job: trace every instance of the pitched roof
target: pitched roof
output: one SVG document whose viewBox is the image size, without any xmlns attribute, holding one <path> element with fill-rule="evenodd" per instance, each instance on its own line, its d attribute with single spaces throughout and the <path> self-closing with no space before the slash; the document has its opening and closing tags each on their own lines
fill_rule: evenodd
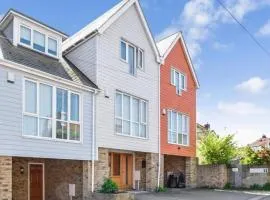
<svg viewBox="0 0 270 200">
<path fill-rule="evenodd" d="M 49 74 L 57 76 L 70 81 L 74 81 L 76 83 L 85 85 L 89 87 L 96 88 L 97 90 L 97 86 L 81 72 L 78 68 L 65 58 L 59 59 L 52 58 L 46 55 L 44 55 L 19 45 L 17 46 L 12 45 L 9 40 L 5 38 L 4 34 L 0 31 L 0 50 L 2 59 L 14 62 L 20 64 L 24 65 L 31 68 L 45 72 Z"/>
<path fill-rule="evenodd" d="M 270 138 L 269 138 L 264 135 L 262 137 L 249 145 L 249 146 L 253 147 L 260 146 L 269 146 L 270 144 Z"/>
<path fill-rule="evenodd" d="M 58 33 L 59 34 L 60 34 L 65 38 L 69 37 L 68 36 L 67 34 L 59 30 L 44 23 L 38 20 L 34 19 L 34 18 L 23 13 L 17 10 L 13 9 L 9 9 L 8 11 L 3 17 L 0 21 L 0 25 L 11 15 L 16 15 L 27 19 L 32 21 L 45 27 L 46 27 L 46 28 Z"/>
<path fill-rule="evenodd" d="M 79 45 L 86 39 L 92 35 L 96 33 L 101 33 L 101 34 L 114 22 L 129 8 L 133 5 L 135 5 L 138 11 L 146 31 L 148 38 L 149 39 L 157 58 L 157 62 L 161 58 L 159 57 L 159 53 L 152 35 L 139 3 L 138 0 L 121 0 L 121 1 L 109 10 L 99 17 L 86 26 L 76 33 L 63 42 L 62 48 L 64 53 L 65 52 L 69 51 L 75 46 Z"/>
<path fill-rule="evenodd" d="M 186 45 L 185 41 L 181 32 L 176 32 L 178 33 L 173 34 L 162 39 L 156 43 L 160 54 L 161 56 L 161 61 L 164 62 L 164 61 L 175 45 L 179 40 L 183 44 L 184 52 L 188 62 L 188 64 L 192 73 L 192 75 L 196 84 L 197 88 L 199 88 L 199 84 L 197 76 L 190 56 Z"/>
</svg>

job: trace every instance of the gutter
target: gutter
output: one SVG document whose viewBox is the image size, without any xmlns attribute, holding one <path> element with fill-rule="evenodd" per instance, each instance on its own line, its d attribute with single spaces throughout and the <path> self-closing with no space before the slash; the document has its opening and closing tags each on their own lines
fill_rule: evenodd
<svg viewBox="0 0 270 200">
<path fill-rule="evenodd" d="M 95 121 L 96 115 L 96 111 L 95 107 L 96 109 L 95 103 L 96 105 L 96 97 L 97 93 L 96 91 L 93 95 L 92 104 L 92 113 L 93 111 L 92 125 L 93 129 L 92 134 L 92 160 L 91 165 L 92 163 L 91 170 L 91 191 L 93 194 L 94 190 L 94 183 L 95 179 L 94 172 L 95 162 L 94 164 L 95 160 L 95 153 L 94 155 L 95 150 L 95 146 L 96 130 Z"/>
<path fill-rule="evenodd" d="M 161 74 L 160 72 L 161 64 L 159 65 L 158 80 L 158 89 L 159 93 L 158 98 L 158 180 L 157 187 L 160 187 L 160 180 L 161 166 L 160 168 L 161 162 L 161 146 L 160 137 L 161 139 L 160 134 L 160 119 L 161 117 L 160 112 L 161 114 L 160 109 L 161 111 L 160 104 L 160 74 Z"/>
</svg>

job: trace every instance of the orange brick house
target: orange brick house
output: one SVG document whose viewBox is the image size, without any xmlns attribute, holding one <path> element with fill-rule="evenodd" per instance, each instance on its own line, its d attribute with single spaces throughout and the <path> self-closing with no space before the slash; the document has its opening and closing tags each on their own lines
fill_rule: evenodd
<svg viewBox="0 0 270 200">
<path fill-rule="evenodd" d="M 190 171 L 193 167 L 189 165 L 196 165 L 196 91 L 199 87 L 199 85 L 192 62 L 183 38 L 182 34 L 178 32 L 159 41 L 157 44 L 163 63 L 161 67 L 160 78 L 160 95 L 161 117 L 160 121 L 161 129 L 161 153 L 164 158 L 164 184 L 168 187 L 179 187 L 179 177 L 184 177 L 186 186 L 195 186 L 195 181 L 194 181 L 196 170 Z M 172 176 L 177 177 L 178 181 L 172 181 Z"/>
</svg>

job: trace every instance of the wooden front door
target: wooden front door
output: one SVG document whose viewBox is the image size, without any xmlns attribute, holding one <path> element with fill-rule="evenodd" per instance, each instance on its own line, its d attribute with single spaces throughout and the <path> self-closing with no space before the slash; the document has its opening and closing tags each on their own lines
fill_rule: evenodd
<svg viewBox="0 0 270 200">
<path fill-rule="evenodd" d="M 114 182 L 116 182 L 120 190 L 127 190 L 132 189 L 133 181 L 133 156 L 130 154 L 115 153 L 111 153 L 111 177 Z"/>
<path fill-rule="evenodd" d="M 39 164 L 30 164 L 29 167 L 29 177 L 30 185 L 29 183 L 30 195 L 30 200 L 43 200 L 43 165 Z"/>
</svg>

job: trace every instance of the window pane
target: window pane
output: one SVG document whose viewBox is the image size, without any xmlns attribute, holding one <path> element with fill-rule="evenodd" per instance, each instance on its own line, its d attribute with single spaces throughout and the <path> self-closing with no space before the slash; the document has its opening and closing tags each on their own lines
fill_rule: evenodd
<svg viewBox="0 0 270 200">
<path fill-rule="evenodd" d="M 173 69 L 171 69 L 171 84 L 174 85 L 175 85 L 175 70 Z"/>
<path fill-rule="evenodd" d="M 139 129 L 139 124 L 137 123 L 132 123 L 132 135 L 136 136 L 140 136 Z"/>
<path fill-rule="evenodd" d="M 132 100 L 132 121 L 135 122 L 139 122 L 139 100 L 134 98 Z"/>
<path fill-rule="evenodd" d="M 128 57 L 129 69 L 129 73 L 133 75 L 135 74 L 135 61 L 134 63 L 135 59 L 135 51 L 134 47 L 130 46 L 128 48 L 129 53 L 128 51 Z"/>
<path fill-rule="evenodd" d="M 125 95 L 123 97 L 123 118 L 127 120 L 130 120 L 130 97 Z"/>
<path fill-rule="evenodd" d="M 175 132 L 171 132 L 171 141 L 172 143 L 176 143 L 177 142 L 176 139 L 176 133 Z"/>
<path fill-rule="evenodd" d="M 183 144 L 183 137 L 182 139 L 183 135 L 182 134 L 178 134 L 178 144 Z"/>
<path fill-rule="evenodd" d="M 35 113 L 37 112 L 37 84 L 33 82 L 27 81 L 25 81 L 25 110 L 26 112 Z"/>
<path fill-rule="evenodd" d="M 115 125 L 116 133 L 122 133 L 122 120 L 120 119 L 116 119 L 115 121 Z"/>
<path fill-rule="evenodd" d="M 41 84 L 40 83 L 39 95 L 40 99 L 39 100 L 40 104 L 39 105 L 40 112 L 40 116 L 45 117 L 52 117 L 52 87 L 47 85 Z"/>
<path fill-rule="evenodd" d="M 56 138 L 61 139 L 67 139 L 67 124 L 68 123 L 64 122 L 57 121 L 56 124 Z"/>
<path fill-rule="evenodd" d="M 39 135 L 42 137 L 50 137 L 51 139 L 52 135 L 52 120 L 44 119 L 40 119 L 39 122 Z"/>
<path fill-rule="evenodd" d="M 49 53 L 56 56 L 57 54 L 57 41 L 51 38 L 48 38 L 48 53 Z"/>
<path fill-rule="evenodd" d="M 125 121 L 124 119 L 123 124 L 123 134 L 130 135 L 130 122 L 129 121 Z"/>
<path fill-rule="evenodd" d="M 141 125 L 140 130 L 141 134 L 140 132 L 140 136 L 146 138 L 146 125 Z"/>
<path fill-rule="evenodd" d="M 121 58 L 124 60 L 126 60 L 126 43 L 122 41 L 121 42 Z"/>
<path fill-rule="evenodd" d="M 116 95 L 116 116 L 121 117 L 122 117 L 122 95 L 118 93 Z"/>
<path fill-rule="evenodd" d="M 36 31 L 34 31 L 34 35 L 33 48 L 40 51 L 45 52 L 45 35 Z"/>
<path fill-rule="evenodd" d="M 37 119 L 36 117 L 24 116 L 23 119 L 23 134 L 26 135 L 36 136 L 38 135 L 37 126 Z"/>
<path fill-rule="evenodd" d="M 70 140 L 75 140 L 79 141 L 80 139 L 80 125 L 76 124 L 70 124 Z"/>
<path fill-rule="evenodd" d="M 176 127 L 177 129 L 176 125 L 177 123 L 176 116 L 177 118 L 177 113 L 176 112 L 172 112 L 172 120 L 171 118 L 172 122 L 171 120 L 172 125 L 171 123 L 172 131 L 175 132 L 176 132 Z"/>
<path fill-rule="evenodd" d="M 139 65 L 142 69 L 143 65 L 143 52 L 141 51 L 139 51 Z"/>
<path fill-rule="evenodd" d="M 171 122 L 171 113 L 173 112 L 169 111 L 168 112 L 168 130 L 171 130 L 172 129 Z"/>
<path fill-rule="evenodd" d="M 186 79 L 185 75 L 181 74 L 181 89 L 184 90 L 186 89 L 186 80 L 184 79 Z"/>
<path fill-rule="evenodd" d="M 187 131 L 188 123 L 187 125 L 188 121 L 187 116 L 183 116 L 182 124 L 183 122 L 182 131 L 183 133 L 187 133 Z"/>
<path fill-rule="evenodd" d="M 67 102 L 68 96 L 68 92 L 66 90 L 58 89 L 57 88 L 57 93 L 56 97 L 57 105 L 56 115 L 57 119 L 65 120 L 66 122 L 67 118 L 67 106 L 68 106 Z"/>
<path fill-rule="evenodd" d="M 146 109 L 147 111 L 147 106 L 145 101 L 142 101 L 141 104 L 141 122 L 146 123 L 147 123 L 147 112 Z"/>
<path fill-rule="evenodd" d="M 30 45 L 31 43 L 31 31 L 30 29 L 23 26 L 21 26 L 20 31 L 20 42 L 24 44 Z"/>
<path fill-rule="evenodd" d="M 178 128 L 177 126 L 178 130 L 178 133 L 181 133 L 182 131 L 182 114 L 179 114 L 178 112 L 178 120 L 177 118 Z"/>
<path fill-rule="evenodd" d="M 181 94 L 181 89 L 179 77 L 180 78 L 178 71 L 177 73 L 176 71 L 175 76 L 175 80 L 176 88 L 176 92 L 177 94 Z"/>
<path fill-rule="evenodd" d="M 187 135 L 183 135 L 183 144 L 186 145 L 188 144 L 188 140 Z"/>
<path fill-rule="evenodd" d="M 71 93 L 70 98 L 71 98 L 70 107 L 70 120 L 75 121 L 79 121 L 79 95 Z"/>
</svg>

